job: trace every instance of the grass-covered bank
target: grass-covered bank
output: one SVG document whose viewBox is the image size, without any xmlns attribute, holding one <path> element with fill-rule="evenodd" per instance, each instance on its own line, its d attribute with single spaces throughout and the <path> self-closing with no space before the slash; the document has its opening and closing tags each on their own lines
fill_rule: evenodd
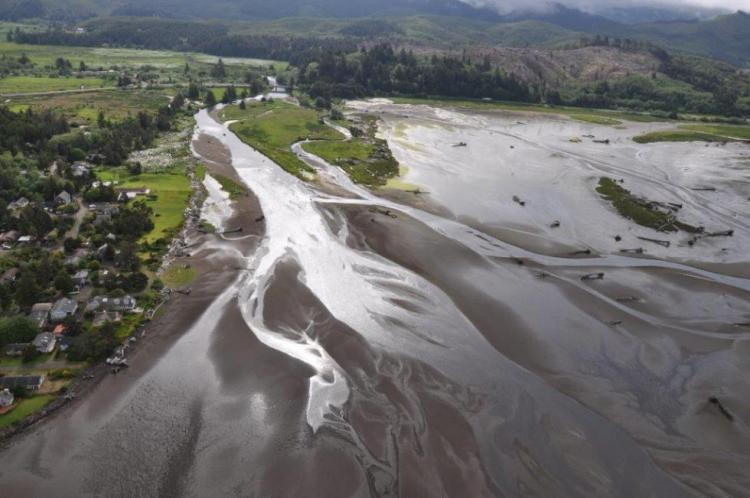
<svg viewBox="0 0 750 498">
<path fill-rule="evenodd" d="M 384 186 L 392 178 L 399 174 L 399 166 L 392 154 L 386 141 L 376 137 L 377 129 L 377 119 L 372 116 L 359 116 L 355 122 L 345 122 L 339 124 L 346 125 L 354 132 L 351 140 L 345 141 L 326 141 L 312 142 L 304 144 L 304 149 L 322 158 L 329 163 L 341 167 L 351 177 L 354 182 L 375 187 Z"/>
<path fill-rule="evenodd" d="M 0 415 L 0 429 L 6 428 L 19 422 L 28 416 L 39 411 L 51 402 L 57 397 L 53 394 L 38 394 L 29 397 L 20 399 L 15 407 L 6 413 Z"/>
<path fill-rule="evenodd" d="M 672 209 L 636 196 L 609 177 L 601 177 L 596 189 L 602 198 L 610 202 L 620 215 L 642 226 L 665 232 L 671 232 L 682 230 L 689 232 L 696 232 L 700 229 L 681 222 L 676 218 Z"/>
<path fill-rule="evenodd" d="M 377 119 L 370 116 L 357 116 L 350 120 L 339 116 L 338 124 L 349 128 L 352 132 L 352 138 L 348 140 L 340 133 L 323 122 L 327 114 L 322 110 L 299 106 L 281 101 L 250 101 L 243 110 L 239 105 L 228 106 L 222 110 L 221 117 L 224 121 L 238 120 L 229 127 L 244 141 L 268 157 L 294 176 L 304 177 L 303 173 L 312 173 L 312 169 L 292 152 L 291 145 L 302 140 L 311 140 L 303 145 L 304 150 L 320 157 L 329 163 L 343 168 L 354 182 L 375 187 L 385 185 L 389 179 L 398 174 L 398 163 L 393 157 L 386 141 L 376 137 Z M 217 178 L 231 195 L 238 189 Z"/>
<path fill-rule="evenodd" d="M 243 141 L 268 157 L 288 172 L 301 178 L 304 172 L 311 173 L 311 169 L 291 151 L 290 146 L 295 142 L 306 139 L 315 140 L 343 140 L 342 135 L 323 123 L 319 111 L 297 106 L 285 102 L 268 100 L 263 102 L 249 101 L 244 110 L 238 105 L 228 106 L 221 111 L 221 118 L 226 121 L 237 120 L 230 127 Z"/>
<path fill-rule="evenodd" d="M 652 132 L 637 136 L 632 139 L 636 142 L 642 144 L 662 142 L 689 142 L 693 141 L 712 142 L 728 142 L 750 140 L 750 126 L 709 124 L 691 124 L 689 125 L 683 125 L 676 129 L 670 130 Z"/>
</svg>

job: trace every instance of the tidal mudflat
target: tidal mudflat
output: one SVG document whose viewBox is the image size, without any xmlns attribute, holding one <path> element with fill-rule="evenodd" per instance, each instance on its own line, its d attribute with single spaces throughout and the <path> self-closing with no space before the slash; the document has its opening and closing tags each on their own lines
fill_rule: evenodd
<svg viewBox="0 0 750 498">
<path fill-rule="evenodd" d="M 627 123 L 621 128 L 579 123 L 547 115 L 463 112 L 375 101 L 351 103 L 350 110 L 379 114 L 382 134 L 420 192 L 396 195 L 355 185 L 338 169 L 296 147 L 297 154 L 325 180 L 322 188 L 293 177 L 244 143 L 206 110 L 198 113 L 194 151 L 251 189 L 250 206 L 229 212 L 218 184 L 208 183 L 210 219 L 222 227 L 248 226 L 242 235 L 208 238 L 202 247 L 212 270 L 205 282 L 220 280 L 211 296 L 170 340 L 123 375 L 101 384 L 89 397 L 2 450 L 1 486 L 24 495 L 191 496 L 748 496 L 750 441 L 748 430 L 750 307 L 748 204 L 747 153 L 742 145 L 635 144 L 631 136 L 667 125 Z M 681 222 L 713 232 L 732 230 L 732 236 L 701 237 L 688 245 L 695 233 L 655 231 L 625 218 L 595 190 L 601 176 L 611 177 L 640 197 L 675 206 Z M 668 247 L 642 239 L 669 241 Z M 620 252 L 643 247 L 643 253 Z"/>
</svg>

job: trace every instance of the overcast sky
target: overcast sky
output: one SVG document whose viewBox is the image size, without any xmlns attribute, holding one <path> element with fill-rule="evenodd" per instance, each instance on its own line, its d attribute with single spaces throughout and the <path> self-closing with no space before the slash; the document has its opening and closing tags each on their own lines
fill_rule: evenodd
<svg viewBox="0 0 750 498">
<path fill-rule="evenodd" d="M 558 0 L 552 2 L 548 0 L 465 0 L 469 3 L 496 6 L 502 11 L 509 11 L 523 9 L 542 9 L 552 3 L 558 3 L 588 11 L 600 11 L 609 7 L 626 7 L 630 6 L 649 7 L 677 7 L 688 9 L 694 7 L 719 8 L 731 10 L 743 10 L 750 13 L 750 0 Z"/>
</svg>

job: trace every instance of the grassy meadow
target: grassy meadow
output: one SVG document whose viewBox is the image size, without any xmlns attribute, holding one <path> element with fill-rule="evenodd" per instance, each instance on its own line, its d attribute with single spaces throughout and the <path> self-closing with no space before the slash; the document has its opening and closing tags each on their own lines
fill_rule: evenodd
<svg viewBox="0 0 750 498">
<path fill-rule="evenodd" d="M 170 172 L 148 173 L 131 176 L 123 168 L 97 169 L 97 177 L 103 181 L 118 181 L 117 188 L 137 188 L 146 187 L 151 190 L 150 196 L 144 198 L 146 202 L 154 211 L 153 219 L 154 229 L 143 237 L 144 242 L 152 243 L 161 238 L 168 237 L 183 224 L 184 210 L 192 190 L 189 179 L 182 168 L 175 168 Z"/>
<path fill-rule="evenodd" d="M 278 101 L 268 102 L 250 101 L 244 111 L 235 105 L 224 108 L 220 116 L 225 120 L 237 120 L 230 128 L 244 141 L 271 159 L 291 174 L 301 177 L 304 172 L 310 172 L 310 168 L 291 151 L 290 146 L 295 142 L 306 139 L 317 140 L 339 140 L 344 139 L 339 133 L 321 122 L 319 113 L 313 110 Z"/>
</svg>

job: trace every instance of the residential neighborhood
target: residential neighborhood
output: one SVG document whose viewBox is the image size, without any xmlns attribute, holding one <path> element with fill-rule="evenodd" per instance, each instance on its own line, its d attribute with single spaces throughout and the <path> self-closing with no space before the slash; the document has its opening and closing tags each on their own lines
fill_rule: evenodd
<svg viewBox="0 0 750 498">
<path fill-rule="evenodd" d="M 38 180 L 47 183 L 49 188 L 3 192 L 0 196 L 0 415 L 27 401 L 48 393 L 61 393 L 77 372 L 87 365 L 105 358 L 114 351 L 123 352 L 133 334 L 153 313 L 154 307 L 167 296 L 155 274 L 161 264 L 161 256 L 169 247 L 168 240 L 152 245 L 143 244 L 142 236 L 154 229 L 152 209 L 143 201 L 155 198 L 148 187 L 119 188 L 116 181 L 102 181 L 97 178 L 97 166 L 83 159 L 68 166 L 59 160 Z M 128 365 L 123 356 L 112 366 L 115 371 Z"/>
</svg>

